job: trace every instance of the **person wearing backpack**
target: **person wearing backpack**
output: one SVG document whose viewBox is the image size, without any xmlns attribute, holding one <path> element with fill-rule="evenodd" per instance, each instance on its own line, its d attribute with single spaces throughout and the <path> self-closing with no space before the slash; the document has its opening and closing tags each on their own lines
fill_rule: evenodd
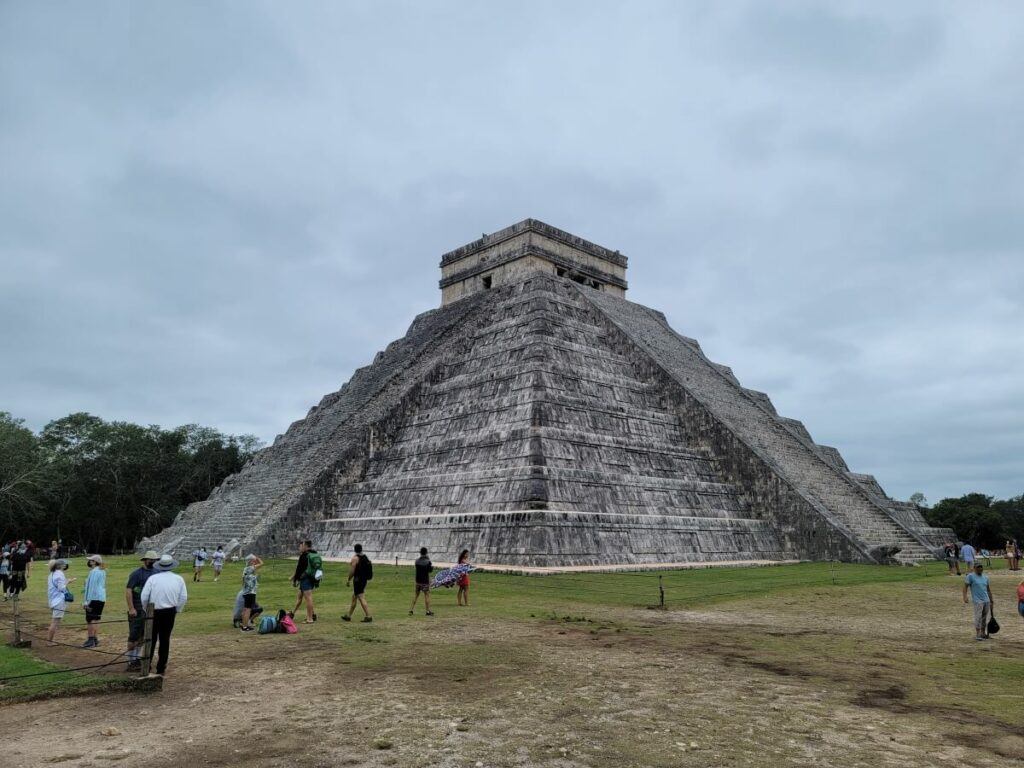
<svg viewBox="0 0 1024 768">
<path fill-rule="evenodd" d="M 300 555 L 292 581 L 293 585 L 298 588 L 299 592 L 293 614 L 298 611 L 304 601 L 306 606 L 306 617 L 305 624 L 313 624 L 317 619 L 313 597 L 313 590 L 318 587 L 323 574 L 323 559 L 317 552 L 309 539 L 300 544 Z"/>
<path fill-rule="evenodd" d="M 414 614 L 415 607 L 421 593 L 424 597 L 425 608 L 427 616 L 433 616 L 430 603 L 430 574 L 433 569 L 432 563 L 428 555 L 428 550 L 425 546 L 420 548 L 420 556 L 415 562 L 415 574 L 414 578 L 415 584 L 414 598 L 409 613 L 410 616 Z"/>
<path fill-rule="evenodd" d="M 362 544 L 354 544 L 354 554 L 349 563 L 349 574 L 346 584 L 353 584 L 353 596 L 348 613 L 341 617 L 343 621 L 350 621 L 358 602 L 364 613 L 363 623 L 368 623 L 373 621 L 365 597 L 365 591 L 368 581 L 373 579 L 372 564 L 368 557 L 363 554 Z"/>
</svg>

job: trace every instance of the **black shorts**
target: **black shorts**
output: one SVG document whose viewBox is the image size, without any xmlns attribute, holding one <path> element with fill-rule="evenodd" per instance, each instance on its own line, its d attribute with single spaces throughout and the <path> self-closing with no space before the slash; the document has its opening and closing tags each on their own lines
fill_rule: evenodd
<svg viewBox="0 0 1024 768">
<path fill-rule="evenodd" d="M 85 614 L 87 622 L 97 622 L 101 620 L 102 615 L 105 604 L 103 601 L 91 601 L 85 604 Z"/>
<path fill-rule="evenodd" d="M 128 641 L 132 643 L 136 643 L 140 642 L 144 639 L 145 631 L 146 616 L 145 612 L 138 609 L 135 617 L 129 617 L 129 632 Z"/>
<path fill-rule="evenodd" d="M 243 607 L 251 610 L 256 607 L 256 594 L 254 593 L 243 595 Z"/>
<path fill-rule="evenodd" d="M 366 589 L 367 584 L 366 580 L 355 579 L 353 582 L 353 595 L 358 596 L 364 594 Z"/>
</svg>

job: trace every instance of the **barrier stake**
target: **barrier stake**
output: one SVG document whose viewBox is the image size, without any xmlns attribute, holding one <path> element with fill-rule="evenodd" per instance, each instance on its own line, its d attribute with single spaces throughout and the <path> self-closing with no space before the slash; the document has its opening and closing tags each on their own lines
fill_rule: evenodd
<svg viewBox="0 0 1024 768">
<path fill-rule="evenodd" d="M 149 675 L 154 648 L 153 627 L 153 619 L 155 612 L 155 606 L 150 602 L 146 607 L 146 619 L 144 623 L 143 656 L 141 660 L 141 673 L 144 677 Z"/>
</svg>

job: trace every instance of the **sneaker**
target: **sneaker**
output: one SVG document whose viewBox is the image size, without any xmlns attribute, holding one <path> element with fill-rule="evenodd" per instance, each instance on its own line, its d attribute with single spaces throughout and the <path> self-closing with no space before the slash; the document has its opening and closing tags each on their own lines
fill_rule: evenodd
<svg viewBox="0 0 1024 768">
<path fill-rule="evenodd" d="M 428 616 L 434 616 L 434 613 L 431 611 L 427 611 L 425 615 Z"/>
<path fill-rule="evenodd" d="M 81 648 L 91 648 L 98 644 L 94 638 L 87 638 L 87 640 L 82 644 Z"/>
<path fill-rule="evenodd" d="M 255 630 L 255 628 L 251 626 L 243 626 L 241 629 L 242 632 L 251 632 Z"/>
<path fill-rule="evenodd" d="M 237 619 L 236 619 L 234 620 L 233 621 L 233 627 L 237 629 L 241 627 L 241 621 Z"/>
<path fill-rule="evenodd" d="M 412 610 L 411 609 L 408 613 L 409 616 L 413 616 L 414 615 L 414 611 Z"/>
<path fill-rule="evenodd" d="M 342 615 L 341 618 L 343 621 L 350 622 L 352 618 L 348 615 Z"/>
<path fill-rule="evenodd" d="M 373 621 L 372 617 L 366 616 L 362 621 L 362 623 L 370 623 Z"/>
</svg>

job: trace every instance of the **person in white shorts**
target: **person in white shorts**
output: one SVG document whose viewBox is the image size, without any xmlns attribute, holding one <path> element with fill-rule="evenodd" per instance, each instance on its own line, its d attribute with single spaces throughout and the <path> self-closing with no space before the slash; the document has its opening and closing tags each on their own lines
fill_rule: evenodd
<svg viewBox="0 0 1024 768">
<path fill-rule="evenodd" d="M 59 559 L 50 561 L 47 591 L 48 604 L 51 610 L 51 621 L 46 638 L 53 645 L 56 634 L 66 610 L 66 602 L 65 593 L 69 584 L 75 581 L 74 577 L 69 580 L 64 573 L 69 566 L 68 560 Z"/>
<path fill-rule="evenodd" d="M 212 565 L 214 576 L 214 582 L 218 581 L 222 571 L 226 556 L 222 545 L 219 545 L 212 556 Z"/>
</svg>

